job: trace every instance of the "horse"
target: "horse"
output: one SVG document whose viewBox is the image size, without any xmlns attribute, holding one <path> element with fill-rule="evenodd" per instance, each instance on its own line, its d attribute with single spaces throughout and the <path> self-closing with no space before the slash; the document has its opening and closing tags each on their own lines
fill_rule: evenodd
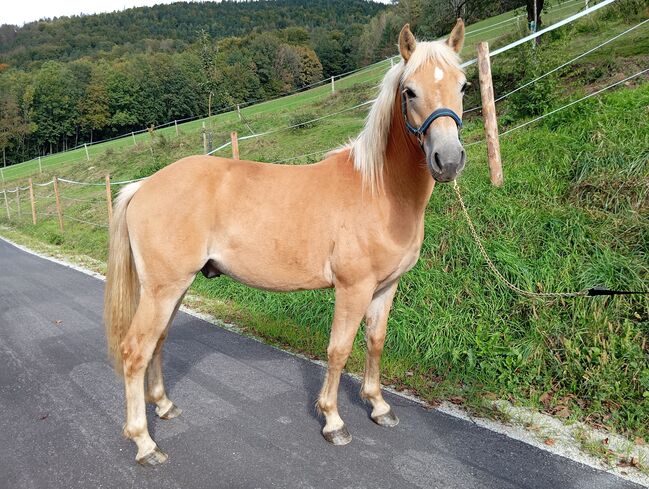
<svg viewBox="0 0 649 489">
<path fill-rule="evenodd" d="M 400 61 L 386 73 L 359 137 L 312 165 L 284 165 L 227 159 L 204 155 L 187 157 L 165 167 L 144 180 L 124 187 L 116 199 L 110 233 L 104 314 L 109 354 L 117 372 L 123 375 L 127 410 L 123 434 L 137 445 L 136 462 L 149 467 L 165 462 L 169 456 L 161 451 L 148 432 L 145 402 L 156 404 L 155 413 L 164 420 L 180 416 L 181 410 L 166 396 L 162 370 L 162 348 L 170 326 L 186 292 L 199 271 L 209 278 L 224 275 L 249 286 L 272 291 L 288 291 L 335 288 L 334 313 L 327 353 L 328 366 L 316 406 L 325 419 L 322 436 L 333 445 L 346 445 L 352 438 L 337 410 L 339 380 L 363 317 L 367 350 L 361 397 L 371 404 L 371 419 L 380 426 L 397 426 L 398 418 L 381 394 L 380 367 L 388 317 L 400 277 L 416 264 L 424 237 L 424 212 L 436 182 L 452 182 L 465 166 L 465 151 L 458 137 L 466 79 L 458 61 L 466 29 L 459 18 L 446 41 L 417 42 L 407 23 L 399 34 Z"/>
</svg>

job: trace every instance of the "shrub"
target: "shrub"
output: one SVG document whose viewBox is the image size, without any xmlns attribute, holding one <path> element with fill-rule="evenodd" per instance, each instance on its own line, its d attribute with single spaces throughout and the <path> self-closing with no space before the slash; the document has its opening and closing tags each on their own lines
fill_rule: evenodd
<svg viewBox="0 0 649 489">
<path fill-rule="evenodd" d="M 317 125 L 319 123 L 312 121 L 317 117 L 313 114 L 309 113 L 299 113 L 292 116 L 289 120 L 289 125 L 293 126 L 297 126 L 291 130 L 296 131 L 303 129 L 311 128 Z"/>
<path fill-rule="evenodd" d="M 136 174 L 134 178 L 136 179 L 140 178 L 144 178 L 149 176 L 155 173 L 167 165 L 161 161 L 157 161 L 145 167 L 142 167 Z"/>
<path fill-rule="evenodd" d="M 557 90 L 558 80 L 555 72 L 516 92 L 509 97 L 509 108 L 513 117 L 518 118 L 540 115 L 552 107 L 557 97 Z M 522 49 L 517 65 L 520 77 L 520 85 L 549 71 L 554 64 L 548 61 L 548 54 L 539 52 L 542 48 L 535 49 L 530 46 Z"/>
<path fill-rule="evenodd" d="M 59 233 L 55 232 L 48 232 L 45 237 L 48 243 L 54 245 L 59 246 L 63 244 L 64 240 L 63 236 Z"/>
</svg>

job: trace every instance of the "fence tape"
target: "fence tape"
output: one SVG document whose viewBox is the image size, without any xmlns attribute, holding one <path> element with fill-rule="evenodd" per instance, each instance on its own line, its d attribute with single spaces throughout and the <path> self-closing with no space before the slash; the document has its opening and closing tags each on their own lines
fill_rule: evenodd
<svg viewBox="0 0 649 489">
<path fill-rule="evenodd" d="M 70 184 L 86 186 L 104 186 L 107 184 L 103 183 L 81 182 L 79 181 L 71 180 L 63 178 L 58 178 L 59 182 L 62 182 Z"/>
<path fill-rule="evenodd" d="M 49 186 L 49 185 L 53 184 L 54 180 L 50 180 L 49 182 L 45 183 L 33 183 L 34 186 L 43 187 Z"/>
</svg>

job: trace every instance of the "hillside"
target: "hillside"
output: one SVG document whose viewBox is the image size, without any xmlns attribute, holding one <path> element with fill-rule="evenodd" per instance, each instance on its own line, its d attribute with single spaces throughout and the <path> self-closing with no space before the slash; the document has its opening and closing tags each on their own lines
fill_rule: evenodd
<svg viewBox="0 0 649 489">
<path fill-rule="evenodd" d="M 252 2 L 223 1 L 219 2 L 181 2 L 134 8 L 108 13 L 58 18 L 28 23 L 21 27 L 6 25 L 0 26 L 0 62 L 19 67 L 28 66 L 32 63 L 49 60 L 68 61 L 101 53 L 138 53 L 154 51 L 171 52 L 181 51 L 196 40 L 200 31 L 205 31 L 214 39 L 246 35 L 250 33 L 285 29 L 291 27 L 301 27 L 310 31 L 321 28 L 346 32 L 368 22 L 370 18 L 386 8 L 385 4 L 363 0 L 263 0 Z"/>
<path fill-rule="evenodd" d="M 433 194 L 426 217 L 426 237 L 418 265 L 401 282 L 389 326 L 382 381 L 415 392 L 431 402 L 448 398 L 483 413 L 491 410 L 491 399 L 504 399 L 573 420 L 647 439 L 649 406 L 649 300 L 642 296 L 544 301 L 527 300 L 501 285 L 488 269 L 470 235 L 451 187 L 439 185 Z M 470 162 L 460 182 L 467 205 L 491 257 L 509 279 L 526 290 L 573 291 L 600 284 L 615 289 L 646 289 L 649 282 L 649 118 L 649 85 L 646 74 L 501 137 L 505 186 L 497 189 L 488 183 L 482 123 L 478 113 L 466 114 L 463 136 Z M 232 129 L 244 135 L 309 123 L 239 143 L 242 158 L 296 164 L 313 162 L 360 131 L 367 109 L 353 107 L 372 98 L 389 63 L 383 63 L 341 82 L 333 95 L 328 86 L 245 109 L 243 121 L 233 111 L 206 120 L 216 146 L 227 140 Z M 324 359 L 331 317 L 332 293 L 325 291 L 278 295 L 249 289 L 224 278 L 211 281 L 198 277 L 191 290 L 200 297 L 200 307 L 274 343 Z M 498 103 L 499 121 L 503 133 L 649 67 L 648 24 L 641 26 Z M 116 180 L 144 177 L 179 158 L 202 151 L 201 123 L 169 128 L 92 147 L 91 161 L 59 158 L 37 175 L 27 165 L 8 172 L 8 187 L 25 186 L 30 170 L 37 183 L 46 183 L 55 175 L 99 184 L 108 172 Z M 106 260 L 106 215 L 105 188 L 61 183 L 66 230 L 58 231 L 51 185 L 36 188 L 39 224 L 31 225 L 31 211 L 25 195 L 10 194 L 11 219 L 0 213 L 1 233 L 25 241 L 49 243 L 60 251 Z M 622 3 L 544 37 L 540 47 L 527 46 L 492 59 L 497 95 L 501 95 L 645 21 L 649 12 L 631 1 Z M 360 332 L 348 369 L 362 370 L 363 341 Z M 467 71 L 473 86 L 466 97 L 465 108 L 478 104 L 476 72 Z M 498 42 L 521 36 L 518 32 L 508 32 Z M 230 147 L 217 153 L 228 157 Z"/>
</svg>

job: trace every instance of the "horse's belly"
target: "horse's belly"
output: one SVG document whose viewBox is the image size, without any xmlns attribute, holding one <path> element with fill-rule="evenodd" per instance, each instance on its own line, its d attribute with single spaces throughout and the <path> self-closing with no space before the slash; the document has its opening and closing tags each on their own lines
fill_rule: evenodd
<svg viewBox="0 0 649 489">
<path fill-rule="evenodd" d="M 259 289 L 275 291 L 294 291 L 327 288 L 332 286 L 331 276 L 327 272 L 326 264 L 321 265 L 317 262 L 308 262 L 305 256 L 296 255 L 290 258 L 262 252 L 252 253 L 233 252 L 221 251 L 218 255 L 211 259 L 206 271 L 213 276 L 226 275 L 241 283 Z"/>
</svg>

